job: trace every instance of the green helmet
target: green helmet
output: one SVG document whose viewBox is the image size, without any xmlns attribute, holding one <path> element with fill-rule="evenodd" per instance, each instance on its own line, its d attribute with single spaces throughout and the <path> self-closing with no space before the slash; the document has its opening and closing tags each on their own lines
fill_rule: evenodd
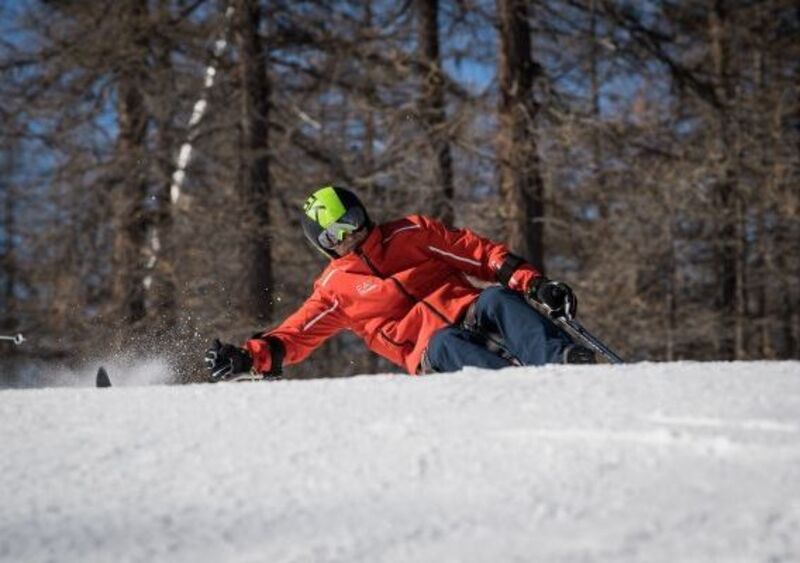
<svg viewBox="0 0 800 563">
<path fill-rule="evenodd" d="M 357 196 L 347 189 L 328 185 L 317 190 L 306 199 L 303 208 L 302 223 L 305 236 L 313 245 L 326 255 L 334 258 L 338 256 L 333 249 L 335 245 L 342 241 L 345 235 L 365 228 L 369 228 L 372 224 L 364 206 Z"/>
</svg>

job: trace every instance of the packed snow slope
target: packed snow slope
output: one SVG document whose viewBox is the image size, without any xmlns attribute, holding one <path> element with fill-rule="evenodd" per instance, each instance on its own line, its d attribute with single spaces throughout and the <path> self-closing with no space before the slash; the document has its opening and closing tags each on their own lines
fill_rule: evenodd
<svg viewBox="0 0 800 563">
<path fill-rule="evenodd" d="M 0 559 L 4 562 L 313 562 L 526 561 L 571 562 L 800 561 L 800 362 L 779 363 L 696 363 L 520 368 L 491 372 L 475 370 L 417 378 L 390 375 L 329 380 L 178 386 L 125 387 L 125 373 L 111 373 L 113 389 L 63 388 L 0 391 Z"/>
</svg>

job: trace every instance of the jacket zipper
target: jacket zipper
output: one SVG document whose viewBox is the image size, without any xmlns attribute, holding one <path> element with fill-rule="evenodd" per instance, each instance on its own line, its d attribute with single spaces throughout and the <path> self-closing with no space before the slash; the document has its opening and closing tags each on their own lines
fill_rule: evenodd
<svg viewBox="0 0 800 563">
<path fill-rule="evenodd" d="M 414 304 L 421 302 L 425 306 L 448 325 L 454 324 L 453 322 L 446 318 L 446 316 L 439 311 L 424 299 L 420 299 L 416 297 L 405 288 L 401 282 L 392 276 L 387 276 L 378 270 L 362 249 L 357 249 L 356 253 L 365 263 L 374 275 L 382 279 L 390 279 L 400 291 L 404 295 Z"/>
</svg>

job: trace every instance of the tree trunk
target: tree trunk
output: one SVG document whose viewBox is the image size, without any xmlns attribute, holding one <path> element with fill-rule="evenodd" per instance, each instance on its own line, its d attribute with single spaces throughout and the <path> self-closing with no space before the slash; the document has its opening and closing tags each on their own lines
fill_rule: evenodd
<svg viewBox="0 0 800 563">
<path fill-rule="evenodd" d="M 781 264 L 781 271 L 783 275 L 784 289 L 782 322 L 786 353 L 784 357 L 791 358 L 800 358 L 800 298 L 797 291 L 797 281 L 800 277 L 800 260 L 795 257 L 794 262 L 794 271 L 792 272 L 791 260 L 786 260 L 790 264 L 785 267 Z M 779 246 L 778 254 L 780 258 L 785 259 L 784 253 L 791 255 L 793 249 L 796 254 L 797 242 L 800 232 L 798 221 L 786 221 L 785 234 L 788 240 L 786 246 Z M 800 213 L 800 207 L 796 193 L 790 186 L 786 186 L 784 198 L 788 209 L 788 216 L 796 218 Z M 789 112 L 795 124 L 800 123 L 800 101 L 795 97 Z M 794 92 L 800 91 L 800 65 L 794 64 Z M 800 155 L 800 135 L 795 134 L 795 155 Z M 800 26 L 800 4 L 795 9 L 795 24 Z M 796 166 L 798 160 L 794 160 Z"/>
<path fill-rule="evenodd" d="M 590 39 L 591 43 L 590 58 L 590 88 L 592 124 L 591 135 L 592 157 L 592 172 L 598 196 L 597 203 L 602 227 L 601 233 L 607 234 L 609 214 L 609 203 L 607 198 L 605 177 L 602 163 L 603 159 L 600 131 L 601 124 L 600 101 L 599 52 L 599 43 L 597 35 L 597 11 L 596 0 L 591 0 L 590 7 Z"/>
<path fill-rule="evenodd" d="M 238 0 L 239 25 L 237 34 L 240 50 L 240 69 L 243 89 L 241 127 L 242 131 L 241 190 L 241 197 L 252 214 L 254 221 L 254 228 L 249 229 L 248 252 L 250 262 L 249 291 L 245 299 L 245 313 L 249 314 L 262 324 L 270 320 L 272 311 L 272 268 L 269 236 L 271 187 L 269 167 L 268 120 L 270 89 L 267 73 L 267 58 L 259 34 L 261 15 L 258 0 Z"/>
<path fill-rule="evenodd" d="M 500 24 L 499 81 L 500 85 L 498 153 L 501 195 L 503 199 L 501 216 L 507 225 L 507 241 L 510 247 L 540 268 L 544 268 L 543 253 L 543 220 L 544 214 L 543 187 L 534 124 L 539 108 L 533 97 L 532 90 L 534 80 L 541 70 L 531 58 L 531 42 L 526 3 L 522 0 L 497 0 Z"/>
<path fill-rule="evenodd" d="M 14 155 L 13 150 L 3 150 L 0 154 L 3 160 L 0 170 L 0 194 L 3 198 L 3 248 L 1 265 L 4 279 L 2 294 L 3 313 L 0 319 L 0 328 L 6 331 L 16 330 L 18 323 L 15 298 L 17 274 L 15 255 L 15 242 L 16 232 L 14 215 L 15 209 L 15 191 L 13 183 Z"/>
<path fill-rule="evenodd" d="M 764 179 L 763 184 L 766 193 L 755 201 L 756 220 L 755 276 L 757 280 L 756 291 L 758 333 L 756 355 L 759 359 L 774 359 L 775 355 L 772 343 L 770 320 L 770 296 L 774 291 L 771 286 L 779 276 L 775 270 L 771 247 L 774 239 L 769 224 L 770 206 L 774 207 L 775 196 L 777 192 L 775 169 L 773 163 L 779 162 L 775 156 L 777 145 L 773 144 L 772 117 L 776 113 L 780 115 L 781 104 L 775 104 L 773 96 L 769 96 L 767 78 L 769 53 L 767 46 L 768 14 L 773 8 L 771 1 L 767 1 L 757 12 L 758 24 L 756 31 L 757 45 L 754 55 L 753 63 L 754 85 L 757 90 L 751 110 L 758 118 L 757 133 L 754 140 L 760 152 L 759 159 L 760 168 L 758 172 Z M 780 138 L 780 128 L 776 132 Z"/>
<path fill-rule="evenodd" d="M 678 332 L 677 327 L 677 321 L 678 303 L 677 296 L 679 284 L 676 245 L 677 236 L 676 234 L 678 221 L 673 188 L 668 186 L 666 195 L 668 211 L 668 226 L 667 230 L 668 244 L 667 265 L 665 274 L 666 280 L 666 344 L 666 361 L 674 361 L 676 357 L 675 337 Z"/>
<path fill-rule="evenodd" d="M 157 131 L 157 165 L 159 173 L 156 201 L 157 205 L 150 243 L 154 263 L 150 274 L 153 278 L 153 303 L 160 316 L 158 324 L 162 330 L 169 330 L 177 324 L 177 283 L 174 265 L 174 252 L 173 233 L 174 219 L 170 191 L 172 180 L 173 160 L 172 156 L 177 140 L 171 124 L 175 109 L 170 108 L 160 110 L 154 120 Z M 173 83 L 166 78 L 174 75 L 171 61 L 172 39 L 160 36 L 155 46 L 155 62 L 158 73 L 166 83 L 159 85 L 166 95 L 166 89 Z M 165 21 L 169 16 L 169 8 L 167 0 L 160 0 L 159 7 L 161 11 L 160 18 Z"/>
<path fill-rule="evenodd" d="M 720 105 L 715 110 L 717 140 L 715 150 L 714 173 L 716 177 L 715 198 L 718 214 L 717 219 L 716 256 L 718 287 L 716 306 L 719 312 L 720 356 L 726 360 L 744 356 L 743 312 L 744 298 L 741 270 L 743 250 L 740 235 L 741 216 L 736 171 L 737 158 L 734 137 L 734 88 L 731 77 L 731 46 L 728 16 L 724 0 L 711 0 L 708 18 L 709 36 L 713 69 L 714 92 Z"/>
<path fill-rule="evenodd" d="M 147 49 L 144 26 L 147 18 L 147 0 L 126 0 L 121 16 L 128 20 L 126 40 L 131 46 L 131 59 L 128 64 L 122 65 L 118 75 L 118 111 L 119 133 L 117 148 L 117 159 L 120 181 L 114 203 L 116 218 L 116 228 L 114 246 L 114 304 L 121 307 L 124 320 L 131 325 L 144 318 L 146 313 L 146 291 L 145 287 L 148 220 L 144 206 L 147 195 L 147 177 L 146 136 L 148 118 L 141 86 L 145 79 L 145 60 Z"/>
<path fill-rule="evenodd" d="M 418 16 L 418 43 L 422 72 L 422 93 L 419 106 L 419 112 L 426 127 L 429 140 L 435 156 L 438 185 L 438 190 L 434 196 L 433 215 L 447 224 L 452 224 L 454 217 L 453 201 L 454 189 L 452 158 L 446 130 L 446 113 L 443 77 L 440 58 L 438 17 L 439 5 L 438 0 L 416 0 Z"/>
</svg>

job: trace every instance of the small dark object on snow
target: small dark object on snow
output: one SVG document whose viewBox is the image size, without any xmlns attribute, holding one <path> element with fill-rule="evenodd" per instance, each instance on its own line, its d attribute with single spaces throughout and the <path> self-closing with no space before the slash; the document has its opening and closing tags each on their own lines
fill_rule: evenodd
<svg viewBox="0 0 800 563">
<path fill-rule="evenodd" d="M 101 388 L 111 387 L 110 379 L 105 368 L 101 366 L 98 370 L 96 380 L 96 387 Z"/>
</svg>

